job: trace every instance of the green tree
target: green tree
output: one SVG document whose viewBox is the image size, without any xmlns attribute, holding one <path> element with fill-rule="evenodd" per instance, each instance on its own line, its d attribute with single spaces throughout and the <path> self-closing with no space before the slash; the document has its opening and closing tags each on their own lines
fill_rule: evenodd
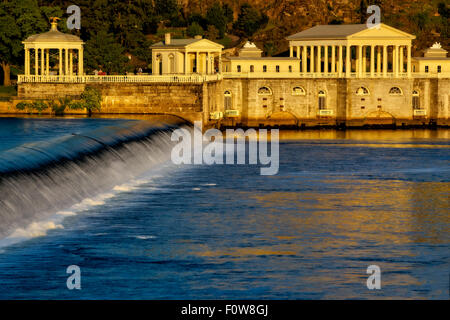
<svg viewBox="0 0 450 320">
<path fill-rule="evenodd" d="M 11 71 L 11 65 L 23 63 L 24 57 L 23 46 L 21 42 L 29 36 L 36 33 L 45 31 L 49 26 L 44 19 L 38 6 L 36 0 L 22 0 L 20 1 L 2 1 L 0 4 L 0 65 L 2 68 L 4 76 L 4 85 L 7 86 L 11 85 L 10 75 Z"/>
<path fill-rule="evenodd" d="M 267 23 L 268 19 L 267 15 L 261 13 L 250 5 L 246 3 L 240 7 L 240 12 L 238 18 L 234 24 L 234 28 L 242 35 L 240 36 L 250 37 L 260 28 L 264 27 Z"/>
<path fill-rule="evenodd" d="M 218 30 L 220 39 L 221 38 L 223 38 L 226 30 L 227 20 L 225 13 L 221 5 L 217 2 L 215 2 L 208 10 L 206 16 L 206 18 L 208 25 L 212 25 Z"/>
<path fill-rule="evenodd" d="M 204 34 L 204 30 L 203 29 L 197 22 L 193 22 L 187 29 L 186 31 L 188 36 L 193 37 L 197 35 L 202 35 Z"/>
<path fill-rule="evenodd" d="M 71 103 L 69 107 L 74 110 L 79 110 L 86 109 L 88 112 L 89 116 L 91 116 L 93 111 L 100 111 L 101 109 L 101 101 L 102 99 L 100 91 L 95 88 L 90 86 L 86 86 L 83 92 L 80 97 L 81 99 L 82 100 Z"/>
<path fill-rule="evenodd" d="M 116 42 L 113 35 L 104 31 L 100 31 L 99 33 L 91 34 L 91 38 L 86 42 L 85 49 L 85 60 L 87 67 L 92 70 L 100 68 L 108 73 L 121 73 L 125 71 L 125 65 L 128 60 L 126 56 L 124 56 L 124 49 L 120 44 Z"/>
<path fill-rule="evenodd" d="M 207 39 L 214 41 L 215 40 L 219 37 L 219 32 L 215 26 L 213 25 L 208 25 L 208 30 L 207 28 L 206 35 Z"/>
</svg>

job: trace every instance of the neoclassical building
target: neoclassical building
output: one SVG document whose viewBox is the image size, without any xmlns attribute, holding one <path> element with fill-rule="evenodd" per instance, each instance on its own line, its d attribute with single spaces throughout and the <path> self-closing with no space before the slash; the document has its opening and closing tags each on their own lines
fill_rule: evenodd
<svg viewBox="0 0 450 320">
<path fill-rule="evenodd" d="M 448 124 L 449 115 L 450 71 L 450 61 L 446 52 L 438 43 L 426 50 L 423 57 L 412 57 L 412 46 L 415 36 L 381 23 L 378 28 L 368 28 L 365 24 L 345 25 L 319 25 L 287 37 L 289 45 L 289 56 L 279 57 L 266 57 L 255 44 L 248 42 L 234 54 L 224 54 L 222 45 L 198 36 L 191 39 L 172 39 L 171 34 L 166 34 L 164 40 L 149 47 L 152 53 L 152 75 L 85 75 L 83 71 L 83 43 L 79 38 L 59 32 L 53 20 L 50 32 L 32 36 L 25 40 L 25 75 L 19 75 L 19 96 L 26 98 L 37 98 L 81 92 L 87 84 L 99 86 L 103 94 L 103 112 L 122 113 L 165 113 L 191 119 L 199 118 L 211 125 L 239 125 L 250 126 L 273 125 L 290 125 L 302 127 L 316 125 L 415 124 Z M 58 67 L 52 69 L 48 61 L 57 49 Z"/>
</svg>

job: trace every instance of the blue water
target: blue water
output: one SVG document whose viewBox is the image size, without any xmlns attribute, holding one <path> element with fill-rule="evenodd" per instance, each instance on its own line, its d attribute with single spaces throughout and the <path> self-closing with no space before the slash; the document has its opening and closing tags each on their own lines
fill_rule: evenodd
<svg viewBox="0 0 450 320">
<path fill-rule="evenodd" d="M 370 299 L 403 298 L 449 299 L 450 216 L 449 212 L 450 150 L 449 131 L 443 129 L 438 131 L 335 132 L 329 131 L 281 134 L 284 139 L 280 145 L 280 170 L 276 176 L 259 176 L 259 167 L 254 165 L 176 166 L 167 161 L 150 167 L 137 177 L 121 182 L 113 189 L 102 190 L 78 204 L 78 211 L 56 222 L 60 226 L 46 230 L 45 235 L 25 237 L 22 241 L 0 248 L 0 299 L 338 299 Z M 76 132 L 86 132 L 102 126 L 124 125 L 125 119 L 0 119 L 0 158 L 11 148 L 26 142 L 38 140 L 44 141 Z M 373 263 L 381 268 L 381 290 L 368 290 L 366 268 Z M 66 269 L 70 264 L 81 267 L 81 290 L 68 290 Z"/>
</svg>

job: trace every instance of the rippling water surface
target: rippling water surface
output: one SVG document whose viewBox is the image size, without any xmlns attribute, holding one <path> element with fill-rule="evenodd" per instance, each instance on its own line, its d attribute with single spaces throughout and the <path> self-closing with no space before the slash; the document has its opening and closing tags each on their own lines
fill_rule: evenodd
<svg viewBox="0 0 450 320">
<path fill-rule="evenodd" d="M 15 241 L 0 240 L 0 298 L 29 299 L 211 299 L 215 298 L 236 299 L 327 299 L 358 298 L 367 299 L 404 298 L 447 299 L 449 295 L 450 214 L 449 208 L 450 166 L 450 131 L 442 129 L 436 131 L 422 130 L 375 131 L 328 131 L 280 132 L 280 172 L 274 176 L 259 176 L 259 167 L 252 165 L 176 166 L 164 160 L 132 176 L 120 176 L 117 184 L 95 192 L 70 206 L 46 213 L 42 222 L 37 215 L 34 222 L 13 231 Z M 0 119 L 0 160 L 13 148 L 29 142 L 44 141 L 105 126 L 120 126 L 130 121 L 123 119 Z M 82 291 L 66 289 L 66 267 L 74 264 L 81 267 Z M 366 268 L 373 263 L 381 267 L 382 290 L 368 290 Z"/>
</svg>

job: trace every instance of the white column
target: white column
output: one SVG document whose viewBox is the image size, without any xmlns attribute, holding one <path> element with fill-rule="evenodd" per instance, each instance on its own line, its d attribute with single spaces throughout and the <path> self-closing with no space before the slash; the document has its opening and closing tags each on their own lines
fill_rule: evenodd
<svg viewBox="0 0 450 320">
<path fill-rule="evenodd" d="M 68 50 L 67 48 L 64 49 L 65 57 L 64 56 L 65 64 L 65 75 L 68 75 L 69 73 L 69 71 Z"/>
<path fill-rule="evenodd" d="M 73 52 L 71 48 L 69 51 L 69 75 L 73 75 Z"/>
<path fill-rule="evenodd" d="M 350 62 L 351 54 L 351 47 L 352 46 L 348 45 L 346 47 L 346 56 L 345 71 L 346 77 L 348 77 L 350 76 L 351 68 L 351 60 Z"/>
<path fill-rule="evenodd" d="M 222 62 L 222 56 L 220 51 L 219 53 L 219 73 L 222 73 L 222 67 L 223 69 Z"/>
<path fill-rule="evenodd" d="M 383 45 L 383 76 L 386 77 L 387 75 L 388 59 L 387 46 Z"/>
<path fill-rule="evenodd" d="M 338 57 L 338 76 L 341 76 L 343 72 L 343 46 L 341 45 L 339 45 L 338 52 L 339 50 Z"/>
<path fill-rule="evenodd" d="M 207 70 L 206 71 L 207 74 L 210 74 L 211 72 L 210 67 L 211 69 L 210 60 L 210 53 L 208 50 L 206 57 L 207 61 L 206 66 Z"/>
<path fill-rule="evenodd" d="M 45 53 L 45 49 L 41 49 L 41 57 L 40 55 L 41 61 L 40 74 L 43 75 L 45 74 L 44 59 Z"/>
<path fill-rule="evenodd" d="M 310 48 L 310 73 L 314 73 L 315 69 L 314 58 L 314 54 L 315 48 L 316 47 L 312 46 Z"/>
<path fill-rule="evenodd" d="M 39 53 L 39 48 L 35 48 L 35 75 L 38 75 L 38 67 L 39 63 L 38 59 Z"/>
<path fill-rule="evenodd" d="M 357 47 L 357 71 L 358 77 L 361 77 L 362 75 L 362 48 L 359 44 Z"/>
<path fill-rule="evenodd" d="M 46 75 L 49 75 L 49 63 L 50 49 L 46 49 Z"/>
<path fill-rule="evenodd" d="M 321 73 L 322 72 L 321 65 L 321 57 L 322 51 L 321 53 L 322 47 L 323 46 L 318 46 L 317 49 L 317 62 L 316 60 L 317 64 L 316 71 L 317 73 Z"/>
<path fill-rule="evenodd" d="M 290 46 L 290 57 L 293 57 L 293 46 Z"/>
<path fill-rule="evenodd" d="M 371 77 L 374 77 L 375 69 L 375 46 L 373 45 L 371 45 L 370 63 L 370 69 Z"/>
<path fill-rule="evenodd" d="M 25 51 L 25 74 L 28 75 L 30 74 L 30 49 L 26 48 Z"/>
<path fill-rule="evenodd" d="M 78 75 L 82 76 L 84 72 L 83 67 L 84 66 L 83 59 L 83 48 L 82 48 L 78 50 Z"/>
<path fill-rule="evenodd" d="M 394 76 L 397 77 L 398 77 L 398 52 L 399 46 L 397 45 L 394 46 L 393 62 L 393 66 Z"/>
<path fill-rule="evenodd" d="M 300 59 L 300 46 L 297 46 L 296 48 L 297 54 L 297 58 Z"/>
<path fill-rule="evenodd" d="M 332 54 L 331 70 L 332 73 L 336 73 L 336 56 L 335 58 L 336 52 L 336 47 L 334 44 L 332 47 L 332 51 L 331 56 Z"/>
<path fill-rule="evenodd" d="M 59 48 L 59 75 L 61 76 L 63 73 L 63 57 L 62 50 L 63 49 Z"/>
<path fill-rule="evenodd" d="M 307 72 L 307 46 L 303 46 L 302 63 L 302 72 L 305 73 Z"/>
<path fill-rule="evenodd" d="M 324 72 L 327 73 L 329 72 L 328 63 L 328 45 L 324 47 L 324 53 L 325 57 L 324 62 Z"/>
<path fill-rule="evenodd" d="M 381 70 L 381 50 L 380 46 L 377 46 L 377 72 L 378 76 L 380 76 Z"/>
<path fill-rule="evenodd" d="M 184 73 L 187 74 L 188 72 L 188 63 L 187 65 L 188 59 L 188 53 L 189 52 L 185 51 L 184 60 Z"/>
<path fill-rule="evenodd" d="M 407 73 L 408 77 L 411 77 L 411 45 L 408 45 L 407 48 Z"/>
<path fill-rule="evenodd" d="M 199 70 L 200 70 L 199 65 L 199 53 L 200 52 L 196 51 L 196 73 L 200 73 Z"/>
<path fill-rule="evenodd" d="M 367 46 L 362 46 L 362 77 L 366 78 L 367 68 Z"/>
<path fill-rule="evenodd" d="M 404 50 L 403 46 L 400 46 L 400 50 L 399 54 L 400 56 L 399 67 L 400 67 L 399 72 L 402 73 L 404 72 Z"/>
</svg>

